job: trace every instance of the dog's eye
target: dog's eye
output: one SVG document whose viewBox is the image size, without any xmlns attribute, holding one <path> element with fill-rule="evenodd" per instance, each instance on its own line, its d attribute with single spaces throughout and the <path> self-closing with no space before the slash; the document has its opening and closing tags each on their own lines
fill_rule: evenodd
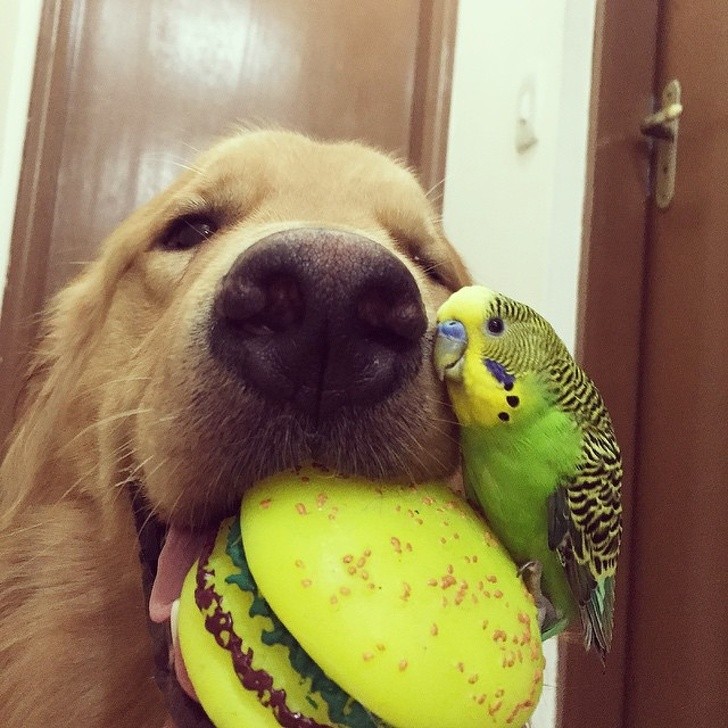
<svg viewBox="0 0 728 728">
<path fill-rule="evenodd" d="M 434 283 L 447 287 L 448 285 L 443 276 L 439 270 L 439 265 L 437 264 L 422 258 L 419 254 L 413 254 L 412 259 L 415 264 L 419 266 L 422 270 Z"/>
<path fill-rule="evenodd" d="M 202 214 L 190 214 L 182 217 L 173 222 L 161 239 L 160 247 L 166 250 L 177 251 L 190 249 L 198 245 L 216 233 L 219 225 L 210 217 Z"/>
<path fill-rule="evenodd" d="M 442 270 L 443 264 L 435 262 L 427 255 L 423 251 L 423 245 L 416 238 L 397 229 L 389 230 L 390 236 L 400 251 L 409 257 L 416 266 L 434 283 L 447 288 L 451 286 L 448 282 L 446 273 Z"/>
</svg>

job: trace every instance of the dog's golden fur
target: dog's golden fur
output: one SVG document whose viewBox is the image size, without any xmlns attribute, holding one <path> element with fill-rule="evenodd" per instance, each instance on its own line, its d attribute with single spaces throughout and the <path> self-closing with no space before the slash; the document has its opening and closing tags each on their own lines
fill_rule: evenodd
<svg viewBox="0 0 728 728">
<path fill-rule="evenodd" d="M 131 476 L 144 482 L 148 499 L 162 519 L 193 527 L 227 514 L 248 483 L 306 453 L 287 424 L 286 415 L 237 391 L 210 359 L 200 337 L 201 313 L 208 310 L 219 280 L 241 251 L 268 233 L 304 224 L 356 231 L 387 247 L 407 265 L 418 284 L 430 321 L 448 292 L 467 282 L 467 272 L 441 233 L 435 213 L 412 176 L 389 158 L 357 144 L 322 144 L 285 132 L 244 133 L 219 144 L 166 191 L 130 217 L 105 242 L 99 256 L 52 304 L 28 381 L 23 411 L 6 451 L 0 479 L 0 722 L 9 728 L 54 725 L 160 727 L 165 721 L 163 702 L 153 682 L 134 527 L 124 485 Z M 396 396 L 329 436 L 330 442 L 318 456 L 332 466 L 369 475 L 414 478 L 445 475 L 455 469 L 457 457 L 450 414 L 430 367 L 423 366 L 420 374 Z M 164 251 L 157 243 L 176 216 L 197 210 L 215 210 L 222 230 L 194 251 Z"/>
</svg>

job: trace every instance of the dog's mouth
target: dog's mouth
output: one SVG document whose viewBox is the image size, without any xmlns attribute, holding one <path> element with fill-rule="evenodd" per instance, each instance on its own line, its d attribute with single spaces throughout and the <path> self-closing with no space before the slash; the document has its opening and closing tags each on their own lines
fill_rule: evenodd
<svg viewBox="0 0 728 728">
<path fill-rule="evenodd" d="M 157 562 L 157 571 L 149 597 L 148 612 L 151 622 L 157 624 L 169 624 L 171 641 L 169 659 L 177 681 L 187 695 L 195 700 L 196 695 L 187 673 L 179 647 L 177 636 L 177 615 L 180 596 L 184 579 L 206 545 L 214 538 L 216 530 L 197 532 L 187 531 L 170 525 L 167 531 Z"/>
<path fill-rule="evenodd" d="M 165 524 L 154 515 L 139 483 L 135 482 L 129 485 L 139 546 L 144 596 L 148 609 L 148 621 L 155 662 L 155 681 L 165 697 L 168 709 L 176 728 L 214 728 L 197 701 L 195 691 L 187 674 L 177 638 L 176 614 L 184 579 L 206 546 L 215 536 L 217 529 L 193 531 Z"/>
</svg>

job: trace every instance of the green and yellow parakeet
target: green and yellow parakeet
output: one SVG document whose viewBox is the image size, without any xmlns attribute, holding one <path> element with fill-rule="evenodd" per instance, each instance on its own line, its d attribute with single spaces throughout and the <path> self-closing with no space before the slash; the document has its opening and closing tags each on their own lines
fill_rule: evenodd
<svg viewBox="0 0 728 728">
<path fill-rule="evenodd" d="M 615 574 L 621 534 L 621 459 L 610 418 L 597 388 L 575 362 L 549 323 L 530 307 L 481 286 L 469 286 L 453 294 L 439 310 L 434 356 L 436 368 L 445 380 L 453 408 L 460 423 L 464 481 L 468 497 L 480 504 L 493 530 L 520 566 L 541 567 L 543 638 L 558 634 L 580 613 L 586 649 L 594 645 L 603 660 L 611 645 L 614 603 Z"/>
</svg>

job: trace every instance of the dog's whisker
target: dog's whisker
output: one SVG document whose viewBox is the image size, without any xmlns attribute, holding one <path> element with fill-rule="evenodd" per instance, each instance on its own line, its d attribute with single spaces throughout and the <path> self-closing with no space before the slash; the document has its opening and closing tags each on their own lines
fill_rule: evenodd
<svg viewBox="0 0 728 728">
<path fill-rule="evenodd" d="M 441 461 L 430 452 L 424 446 L 413 433 L 407 431 L 406 433 L 411 442 L 415 445 L 417 449 L 421 453 L 427 454 L 432 459 L 442 468 L 444 467 Z M 409 453 L 411 457 L 415 459 L 417 465 L 422 469 L 424 462 L 423 458 L 417 452 L 411 451 Z"/>
<path fill-rule="evenodd" d="M 152 476 L 156 474 L 159 470 L 167 464 L 168 460 L 165 458 L 156 464 L 152 470 L 147 472 L 145 478 L 147 481 L 152 478 Z"/>
<path fill-rule="evenodd" d="M 149 511 L 146 516 L 143 522 L 139 525 L 138 530 L 141 533 L 149 523 L 158 518 L 159 514 L 159 510 L 153 507 Z"/>
<path fill-rule="evenodd" d="M 436 191 L 439 193 L 444 186 L 446 182 L 446 177 L 443 177 L 426 191 L 425 196 L 430 200 L 432 200 L 432 196 L 434 195 Z"/>
<path fill-rule="evenodd" d="M 190 150 L 193 154 L 198 155 L 202 152 L 201 148 L 197 147 L 188 141 L 183 141 L 183 146 Z"/>
<path fill-rule="evenodd" d="M 93 394 L 101 390 L 106 389 L 109 385 L 124 384 L 130 384 L 134 382 L 151 381 L 151 376 L 130 376 L 117 379 L 106 380 L 99 384 L 95 384 L 94 386 L 85 388 L 79 391 L 81 394 L 88 395 Z"/>
<path fill-rule="evenodd" d="M 136 408 L 122 411 L 108 416 L 92 423 L 83 428 L 72 437 L 65 445 L 61 446 L 59 452 L 63 453 L 85 435 L 94 430 L 113 423 L 141 414 L 146 414 L 152 411 L 151 408 Z"/>
<path fill-rule="evenodd" d="M 169 522 L 173 522 L 180 503 L 185 495 L 185 490 L 180 490 L 173 502 L 169 510 L 168 517 Z"/>
<path fill-rule="evenodd" d="M 119 483 L 115 484 L 118 486 L 122 486 L 126 484 L 130 481 L 134 479 L 136 475 L 144 469 L 146 465 L 154 459 L 154 455 L 150 455 L 142 461 L 135 465 L 135 466 L 132 470 L 128 472 L 125 479 Z"/>
<path fill-rule="evenodd" d="M 59 498 L 59 502 L 63 501 L 69 498 L 74 491 L 85 481 L 94 476 L 95 473 L 98 473 L 98 464 L 93 463 L 91 467 L 80 475 L 64 492 Z M 112 461 L 118 463 L 120 454 L 128 447 L 132 444 L 132 440 L 126 440 L 109 452 Z"/>
<path fill-rule="evenodd" d="M 0 532 L 0 540 L 6 539 L 11 540 L 16 538 L 20 535 L 26 533 L 39 529 L 47 528 L 47 524 L 41 522 L 17 528 L 11 529 L 6 532 Z"/>
<path fill-rule="evenodd" d="M 424 269 L 424 273 L 429 273 L 447 265 L 448 265 L 447 261 L 442 261 L 440 262 L 432 263 Z"/>
<path fill-rule="evenodd" d="M 150 462 L 154 459 L 155 455 L 150 455 L 142 461 L 135 464 L 133 468 L 122 469 L 121 476 L 111 487 L 114 492 L 113 501 L 115 503 L 121 493 L 125 493 L 126 489 L 135 478 L 136 475 Z M 128 452 L 127 456 L 133 458 L 137 450 L 133 448 Z M 132 444 L 130 442 L 126 444 Z"/>
</svg>

